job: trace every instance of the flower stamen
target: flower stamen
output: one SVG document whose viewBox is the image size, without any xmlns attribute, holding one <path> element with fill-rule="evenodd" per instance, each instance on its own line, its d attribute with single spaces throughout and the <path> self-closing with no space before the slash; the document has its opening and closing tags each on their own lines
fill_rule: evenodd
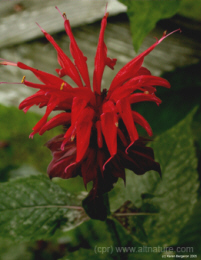
<svg viewBox="0 0 201 260">
<path fill-rule="evenodd" d="M 64 87 L 65 83 L 63 82 L 61 85 L 60 90 L 62 91 Z"/>
<path fill-rule="evenodd" d="M 66 20 L 67 18 L 66 13 L 64 11 L 62 15 Z"/>
<path fill-rule="evenodd" d="M 0 65 L 6 65 L 17 66 L 17 63 L 12 62 L 5 60 L 1 62 L 0 61 Z M 1 60 L 2 60 L 2 59 L 1 58 Z"/>
<path fill-rule="evenodd" d="M 64 12 L 63 15 L 57 6 L 54 7 L 58 10 L 58 11 L 64 20 L 65 22 L 67 19 L 66 14 Z M 65 15 L 64 16 L 64 14 L 65 14 Z"/>
<path fill-rule="evenodd" d="M 26 76 L 23 76 L 22 80 L 21 81 L 22 85 L 24 83 Z"/>
</svg>

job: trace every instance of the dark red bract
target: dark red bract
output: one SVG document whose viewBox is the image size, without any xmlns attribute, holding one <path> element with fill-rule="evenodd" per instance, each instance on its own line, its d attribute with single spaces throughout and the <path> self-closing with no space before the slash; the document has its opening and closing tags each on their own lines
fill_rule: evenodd
<svg viewBox="0 0 201 260">
<path fill-rule="evenodd" d="M 50 35 L 39 26 L 47 39 L 54 47 L 58 55 L 58 62 L 61 68 L 56 70 L 58 77 L 28 66 L 20 62 L 16 63 L 4 60 L 1 64 L 16 66 L 24 70 L 32 71 L 42 84 L 33 83 L 28 81 L 23 77 L 22 83 L 29 87 L 40 89 L 35 94 L 27 98 L 18 107 L 26 112 L 34 105 L 38 105 L 40 108 L 46 106 L 46 112 L 39 122 L 33 127 L 33 131 L 29 137 L 33 137 L 37 132 L 41 135 L 46 131 L 51 129 L 59 125 L 64 125 L 68 127 L 65 133 L 54 138 L 47 143 L 47 147 L 52 151 L 53 159 L 48 168 L 48 174 L 52 177 L 70 178 L 79 174 L 82 176 L 86 186 L 89 181 L 93 181 L 95 190 L 107 191 L 112 188 L 112 184 L 116 181 L 118 177 L 125 179 L 125 168 L 131 169 L 137 174 L 143 174 L 147 171 L 152 169 L 160 172 L 160 165 L 154 161 L 154 157 L 152 149 L 145 146 L 145 142 L 140 138 L 136 129 L 136 124 L 141 125 L 147 132 L 150 137 L 153 133 L 147 121 L 137 112 L 131 110 L 131 104 L 144 101 L 152 101 L 158 105 L 162 102 L 155 94 L 156 90 L 155 86 L 171 87 L 169 82 L 162 78 L 154 76 L 145 68 L 141 66 L 145 56 L 149 54 L 166 36 L 164 35 L 161 39 L 156 41 L 152 46 L 125 65 L 115 76 L 110 86 L 109 90 L 101 90 L 101 83 L 104 70 L 106 65 L 113 70 L 117 60 L 107 57 L 107 48 L 104 42 L 104 33 L 106 28 L 108 13 L 105 13 L 101 23 L 101 27 L 95 60 L 95 65 L 93 77 L 93 91 L 91 88 L 87 64 L 87 59 L 79 48 L 72 33 L 69 21 L 64 14 L 62 15 L 66 32 L 70 39 L 70 49 L 73 59 L 73 63 L 65 54 Z M 66 75 L 74 81 L 76 87 L 72 87 L 62 78 Z M 48 117 L 53 110 L 64 111 L 47 121 Z"/>
</svg>

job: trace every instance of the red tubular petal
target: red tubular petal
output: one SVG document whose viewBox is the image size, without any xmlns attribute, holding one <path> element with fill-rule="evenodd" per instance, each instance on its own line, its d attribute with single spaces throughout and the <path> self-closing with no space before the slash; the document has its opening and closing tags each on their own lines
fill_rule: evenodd
<svg viewBox="0 0 201 260">
<path fill-rule="evenodd" d="M 108 93 L 108 98 L 110 98 L 114 100 L 118 100 L 119 99 L 118 96 L 121 96 L 123 93 L 123 97 L 121 98 L 128 96 L 132 89 L 129 90 L 129 88 L 133 86 L 133 91 L 139 87 L 138 84 L 136 87 L 136 83 L 137 85 L 140 78 L 137 77 L 140 76 L 142 77 L 146 75 L 151 75 L 150 71 L 147 69 L 143 67 L 139 67 L 141 68 L 136 72 L 138 73 L 133 73 L 132 78 L 133 76 L 133 78 L 127 81 L 122 85 L 118 87 L 120 88 L 115 88 L 114 91 L 111 91 L 110 92 L 111 88 Z M 124 90 L 127 86 L 128 88 L 127 90 L 124 91 Z M 123 88 L 123 89 L 121 88 L 122 86 Z"/>
<path fill-rule="evenodd" d="M 71 125 L 75 125 L 76 122 L 79 116 L 82 112 L 85 107 L 86 107 L 87 103 L 86 101 L 80 98 L 76 97 L 73 99 L 72 110 L 72 114 Z"/>
<path fill-rule="evenodd" d="M 33 83 L 25 80 L 24 83 L 26 86 L 34 88 L 40 88 L 43 92 L 42 97 L 45 101 L 50 99 L 47 99 L 47 93 L 52 93 L 50 94 L 54 96 L 59 98 L 59 104 L 63 102 L 65 102 L 65 104 L 66 106 L 69 102 L 69 100 L 72 100 L 75 95 L 75 90 L 82 90 L 79 88 L 70 88 L 70 89 L 64 85 L 62 91 L 60 90 L 55 90 L 55 87 L 51 85 L 46 85 Z M 47 103 L 48 102 L 43 103 L 38 107 L 40 108 L 46 105 Z M 84 90 L 87 90 L 83 88 L 81 88 Z M 70 107 L 71 109 L 71 105 L 70 103 Z M 63 110 L 65 110 L 64 108 Z"/>
<path fill-rule="evenodd" d="M 72 106 L 72 98 L 68 99 L 66 97 L 65 101 L 62 101 L 54 108 L 55 112 L 57 110 L 65 110 L 63 111 L 71 110 Z"/>
<path fill-rule="evenodd" d="M 133 120 L 132 112 L 131 109 L 130 104 L 127 99 L 118 100 L 116 105 L 122 119 L 127 129 L 131 142 L 135 142 L 139 137 L 135 126 Z"/>
<path fill-rule="evenodd" d="M 101 116 L 101 126 L 104 137 L 109 151 L 111 156 L 113 156 L 116 154 L 117 150 L 117 117 L 116 112 L 106 112 L 108 113 L 103 113 Z"/>
<path fill-rule="evenodd" d="M 115 155 L 117 151 L 117 133 L 118 123 L 118 119 L 116 111 L 116 108 L 113 102 L 112 101 L 108 101 L 104 103 L 102 109 L 103 113 L 101 116 L 101 127 L 106 143 L 111 156 Z"/>
<path fill-rule="evenodd" d="M 29 97 L 28 97 L 20 103 L 19 108 L 20 110 L 25 108 L 28 107 L 35 105 L 38 105 L 42 102 L 44 102 L 48 103 L 49 99 L 49 97 L 45 96 L 45 92 L 40 90 L 40 91 L 37 92 L 33 95 Z"/>
<path fill-rule="evenodd" d="M 116 101 L 125 97 L 127 97 L 133 92 L 138 89 L 140 89 L 143 91 L 148 90 L 146 91 L 150 91 L 150 93 L 154 93 L 156 89 L 150 86 L 161 86 L 165 87 L 170 88 L 170 83 L 166 80 L 162 78 L 154 76 L 148 75 L 142 75 L 140 76 L 134 77 L 134 78 L 128 81 L 122 86 L 118 88 L 115 89 L 112 93 L 110 97 L 110 99 L 114 100 L 116 103 Z"/>
<path fill-rule="evenodd" d="M 139 83 L 131 86 L 126 86 L 122 85 L 124 86 L 118 88 L 114 90 L 110 97 L 110 99 L 114 100 L 114 102 L 116 102 L 120 99 L 127 98 L 125 97 L 131 96 L 129 95 L 135 91 L 135 90 L 139 89 L 140 85 Z"/>
<path fill-rule="evenodd" d="M 158 39 L 155 43 L 142 53 L 136 57 L 124 66 L 117 74 L 113 80 L 110 87 L 110 92 L 111 92 L 116 88 L 120 86 L 129 79 L 133 77 L 139 70 L 143 62 L 145 56 L 147 56 L 160 42 L 171 34 L 179 30 L 175 30 L 175 31 L 169 34 L 164 36 L 159 40 Z"/>
<path fill-rule="evenodd" d="M 24 80 L 24 84 L 29 87 L 40 89 L 46 91 L 53 89 L 52 88 L 52 86 L 50 85 L 39 84 L 27 81 L 28 80 Z"/>
<path fill-rule="evenodd" d="M 112 59 L 108 57 L 106 58 L 106 62 L 105 62 L 107 66 L 113 70 L 114 70 L 114 66 L 116 65 L 117 59 Z"/>
<path fill-rule="evenodd" d="M 33 135 L 39 132 L 42 127 L 46 122 L 49 115 L 57 104 L 58 103 L 58 99 L 54 97 L 51 97 L 48 103 L 46 111 L 44 115 L 41 119 L 33 128 L 34 132 L 32 133 Z"/>
<path fill-rule="evenodd" d="M 147 91 L 147 94 L 154 94 L 156 92 L 156 88 L 151 86 L 142 86 L 138 89 L 146 93 Z"/>
<path fill-rule="evenodd" d="M 65 112 L 60 114 L 59 114 L 54 117 L 47 122 L 41 129 L 39 133 L 41 135 L 46 131 L 51 129 L 55 127 L 60 125 L 69 124 L 71 120 L 71 113 L 67 113 Z"/>
<path fill-rule="evenodd" d="M 86 102 L 86 103 L 90 102 L 90 103 L 95 105 L 96 103 L 95 95 L 94 94 L 91 90 L 92 89 L 86 88 L 73 88 L 72 92 L 74 96 L 80 98 L 80 99 L 84 99 Z"/>
<path fill-rule="evenodd" d="M 53 85 L 56 89 L 60 89 L 60 88 L 63 82 L 64 83 L 70 88 L 72 88 L 72 87 L 61 79 L 53 75 L 39 70 L 28 66 L 20 62 L 18 62 L 17 65 L 20 68 L 25 70 L 29 70 L 33 72 L 38 79 L 45 84 L 49 85 Z"/>
<path fill-rule="evenodd" d="M 131 95 L 129 99 L 129 100 L 131 104 L 134 103 L 145 101 L 152 101 L 157 103 L 155 104 L 159 105 L 161 102 L 161 100 L 157 97 L 154 95 L 141 93 L 138 93 Z"/>
<path fill-rule="evenodd" d="M 93 124 L 94 110 L 90 108 L 85 108 L 82 112 L 79 118 L 79 122 L 77 124 L 76 133 L 77 151 L 76 162 L 78 162 L 82 159 L 86 152 L 88 148 L 90 140 L 91 133 L 91 129 Z"/>
<path fill-rule="evenodd" d="M 138 113 L 134 111 L 132 111 L 132 113 L 134 121 L 135 122 L 142 126 L 147 132 L 149 136 L 152 136 L 153 134 L 152 130 L 149 124 L 144 118 L 143 116 Z"/>
<path fill-rule="evenodd" d="M 33 106 L 31 105 L 26 107 L 23 109 L 23 112 L 25 113 Z"/>
<path fill-rule="evenodd" d="M 65 140 L 63 141 L 61 146 L 61 150 L 63 150 L 65 145 L 74 134 L 75 136 L 75 132 L 76 130 L 74 125 L 71 125 L 66 132 L 64 136 Z"/>
<path fill-rule="evenodd" d="M 80 118 L 83 112 L 83 111 L 87 104 L 86 100 L 80 99 L 82 98 L 75 97 L 73 100 L 71 116 L 71 124 L 70 128 L 69 128 L 64 136 L 65 139 L 63 143 L 62 144 L 62 148 L 60 149 L 64 149 L 64 147 L 67 141 L 69 141 L 69 139 L 77 133 L 77 123 L 78 119 L 81 120 L 81 118 Z"/>
<path fill-rule="evenodd" d="M 83 87 L 83 85 L 79 74 L 75 66 L 72 62 L 62 50 L 54 40 L 52 36 L 50 35 L 44 30 L 39 26 L 41 29 L 41 30 L 47 39 L 54 47 L 57 52 L 58 56 L 58 61 L 62 68 L 63 68 L 62 75 L 64 75 L 64 73 L 70 77 L 79 87 Z"/>
<path fill-rule="evenodd" d="M 107 65 L 108 66 L 112 69 L 114 69 L 114 65 L 115 65 L 117 60 L 115 59 L 111 59 L 107 57 L 107 48 L 104 42 L 104 33 L 106 28 L 107 22 L 107 13 L 103 18 L 101 23 L 101 27 L 98 44 L 95 59 L 95 65 L 93 77 L 93 86 L 94 92 L 96 92 L 100 94 L 101 90 L 101 82 L 105 66 Z"/>
<path fill-rule="evenodd" d="M 116 110 L 115 106 L 113 102 L 109 100 L 110 101 L 105 102 L 102 107 L 103 114 L 104 113 L 111 112 L 116 111 Z"/>
<path fill-rule="evenodd" d="M 62 67 L 62 69 L 55 69 L 55 70 L 58 74 L 60 78 L 61 78 L 66 75 L 65 71 Z"/>
<path fill-rule="evenodd" d="M 160 77 L 149 75 L 142 75 L 135 77 L 124 84 L 123 86 L 131 86 L 135 84 L 140 84 L 140 86 L 162 86 L 168 88 L 170 88 L 171 87 L 169 82 L 167 80 Z"/>
<path fill-rule="evenodd" d="M 141 67 L 138 71 L 135 76 L 144 75 L 151 75 L 151 73 L 147 68 L 143 67 Z"/>
<path fill-rule="evenodd" d="M 138 56 L 132 60 L 128 63 L 117 73 L 112 82 L 109 89 L 108 95 L 110 95 L 113 91 L 115 89 L 120 86 L 125 82 L 131 78 L 137 73 L 141 66 L 143 62 L 144 58 L 144 56 Z"/>
<path fill-rule="evenodd" d="M 65 20 L 64 23 L 65 28 L 66 32 L 68 35 L 70 39 L 70 50 L 76 66 L 78 69 L 86 85 L 86 87 L 90 88 L 90 81 L 89 76 L 88 69 L 86 61 L 87 59 L 83 54 L 81 50 L 79 48 L 76 42 L 72 32 L 71 29 L 70 25 L 69 20 Z"/>
<path fill-rule="evenodd" d="M 146 84 L 150 86 L 160 86 L 164 87 L 169 88 L 171 87 L 170 83 L 165 79 L 160 77 L 155 76 L 151 76 L 147 75 L 145 76 L 143 76 L 143 86 L 147 85 Z"/>
</svg>

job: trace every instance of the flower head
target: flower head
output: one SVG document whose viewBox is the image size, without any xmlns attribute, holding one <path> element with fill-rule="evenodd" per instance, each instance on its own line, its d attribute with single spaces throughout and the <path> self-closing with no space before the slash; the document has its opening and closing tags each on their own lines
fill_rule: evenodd
<svg viewBox="0 0 201 260">
<path fill-rule="evenodd" d="M 40 108 L 46 106 L 46 112 L 39 122 L 33 127 L 33 131 L 30 135 L 32 138 L 37 132 L 40 135 L 53 128 L 60 125 L 64 125 L 67 128 L 65 133 L 55 137 L 47 143 L 47 147 L 52 151 L 53 159 L 48 168 L 48 174 L 52 177 L 70 178 L 80 174 L 83 178 L 85 185 L 90 181 L 93 181 L 95 190 L 108 191 L 116 181 L 118 177 L 125 179 L 125 168 L 129 168 L 137 174 L 142 174 L 149 170 L 154 169 L 160 173 L 160 165 L 154 161 L 154 157 L 152 149 L 145 146 L 145 140 L 139 137 L 135 124 L 141 125 L 147 132 L 150 137 L 153 134 L 150 126 L 146 120 L 137 112 L 131 110 L 131 104 L 144 101 L 152 101 L 158 105 L 162 102 L 155 94 L 156 90 L 155 86 L 171 87 L 169 82 L 163 78 L 152 76 L 148 69 L 144 68 L 142 64 L 145 56 L 149 54 L 167 35 L 158 40 L 149 48 L 126 64 L 115 76 L 108 90 L 105 89 L 101 90 L 101 83 L 104 70 L 106 66 L 113 70 L 117 60 L 107 57 L 107 49 L 104 39 L 104 33 L 106 28 L 108 13 L 105 13 L 101 23 L 101 29 L 95 59 L 95 65 L 93 77 L 93 84 L 92 89 L 90 81 L 87 64 L 87 59 L 79 48 L 73 35 L 69 21 L 65 14 L 62 15 L 66 32 L 70 39 L 70 51 L 74 61 L 71 61 L 50 35 L 38 25 L 47 39 L 54 47 L 57 52 L 60 69 L 56 69 L 58 76 L 53 75 L 26 65 L 20 62 L 16 63 L 4 60 L 1 64 L 16 66 L 24 70 L 28 70 L 34 73 L 41 82 L 41 84 L 31 83 L 23 77 L 21 84 L 34 88 L 39 89 L 35 94 L 27 98 L 19 104 L 19 109 L 23 109 L 25 113 L 34 105 L 38 105 Z M 53 110 L 63 111 L 48 121 L 48 117 Z M 62 78 L 66 75 L 72 79 L 76 86 L 72 87 L 67 81 Z"/>
</svg>

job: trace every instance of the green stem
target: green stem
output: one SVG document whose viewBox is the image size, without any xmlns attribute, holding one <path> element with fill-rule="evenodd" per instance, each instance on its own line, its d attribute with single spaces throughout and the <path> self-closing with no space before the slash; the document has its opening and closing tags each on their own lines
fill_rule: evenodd
<svg viewBox="0 0 201 260">
<path fill-rule="evenodd" d="M 113 240 L 114 247 L 121 247 L 121 240 L 119 236 L 119 234 L 116 228 L 116 226 L 114 220 L 110 219 L 107 219 L 106 222 L 107 228 L 108 226 L 108 231 L 110 232 L 112 240 Z M 122 253 L 123 252 L 117 253 L 114 249 L 113 253 L 115 256 L 114 260 L 115 259 L 121 260 L 125 260 L 127 259 L 127 255 Z"/>
</svg>

